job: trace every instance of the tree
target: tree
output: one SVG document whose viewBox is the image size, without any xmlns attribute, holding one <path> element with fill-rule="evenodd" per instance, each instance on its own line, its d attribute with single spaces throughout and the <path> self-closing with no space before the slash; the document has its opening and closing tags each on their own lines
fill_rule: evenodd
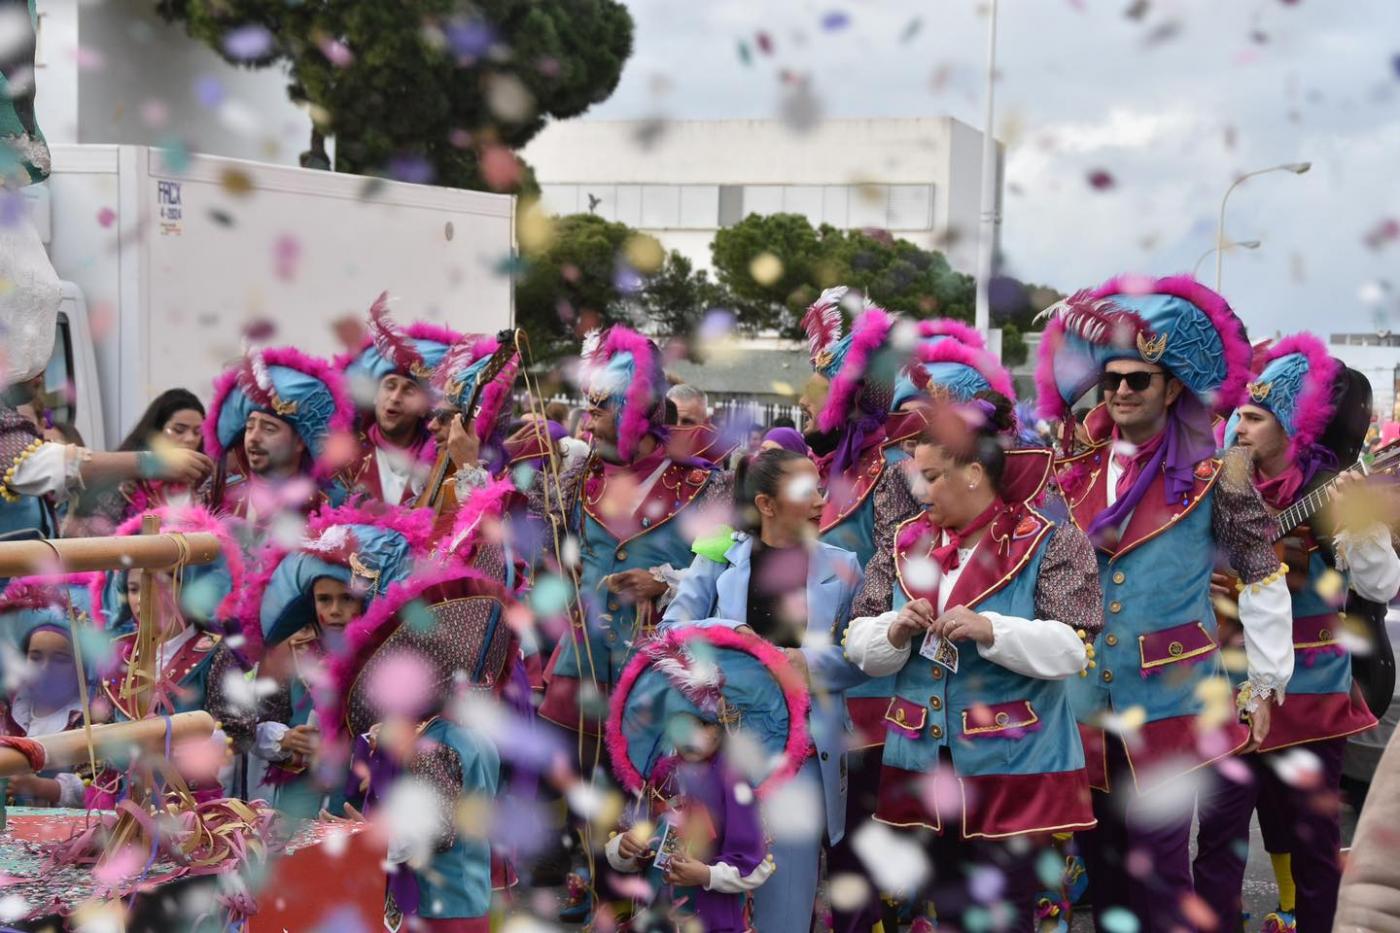
<svg viewBox="0 0 1400 933">
<path fill-rule="evenodd" d="M 789 336 L 800 336 L 800 318 L 804 308 L 825 288 L 839 283 L 853 286 L 886 309 L 916 318 L 943 316 L 971 320 L 975 301 L 974 280 L 952 269 L 944 255 L 883 233 L 839 230 L 826 224 L 814 230 L 804 216 L 793 214 L 751 215 L 737 225 L 718 231 L 711 250 L 719 281 L 737 297 L 741 325 L 750 330 L 775 328 Z M 776 277 L 766 281 L 756 280 L 755 273 L 776 271 L 754 261 L 769 253 L 781 264 Z"/>
<path fill-rule="evenodd" d="M 328 162 L 323 137 L 336 137 L 335 169 L 468 188 L 520 190 L 533 182 L 514 154 L 550 120 L 575 116 L 612 94 L 632 46 L 632 17 L 617 0 L 420 0 L 409 4 L 332 0 L 158 0 L 158 11 L 235 63 L 257 68 L 284 63 L 291 70 L 290 97 L 310 105 L 315 126 L 304 163 Z"/>
</svg>

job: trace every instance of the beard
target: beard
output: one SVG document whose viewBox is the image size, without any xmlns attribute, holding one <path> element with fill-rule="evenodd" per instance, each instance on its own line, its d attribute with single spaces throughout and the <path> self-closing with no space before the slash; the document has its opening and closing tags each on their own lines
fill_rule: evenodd
<svg viewBox="0 0 1400 933">
<path fill-rule="evenodd" d="M 828 431 L 812 430 L 804 433 L 803 437 L 810 449 L 818 456 L 824 456 L 834 451 L 840 442 L 843 427 L 838 427 Z"/>
</svg>

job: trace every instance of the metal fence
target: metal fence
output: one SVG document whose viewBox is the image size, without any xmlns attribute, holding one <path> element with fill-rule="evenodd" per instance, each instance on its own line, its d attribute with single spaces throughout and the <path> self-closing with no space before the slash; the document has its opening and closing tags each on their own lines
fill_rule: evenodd
<svg viewBox="0 0 1400 933">
<path fill-rule="evenodd" d="M 801 427 L 803 420 L 802 410 L 794 404 L 765 402 L 747 398 L 712 398 L 710 405 L 712 413 L 711 418 L 714 423 L 721 424 L 736 421 L 742 424 L 758 424 L 766 428 L 771 427 L 776 419 L 783 417 L 790 418 L 795 426 Z M 584 401 L 580 397 L 561 394 L 556 394 L 543 400 L 544 404 L 559 402 L 568 406 L 572 409 L 585 407 Z M 522 405 L 526 402 L 524 394 L 517 394 L 516 401 Z"/>
</svg>

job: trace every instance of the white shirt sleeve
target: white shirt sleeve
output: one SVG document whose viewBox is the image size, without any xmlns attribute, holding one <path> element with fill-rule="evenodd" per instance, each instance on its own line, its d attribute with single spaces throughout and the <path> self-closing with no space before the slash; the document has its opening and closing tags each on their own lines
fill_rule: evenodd
<svg viewBox="0 0 1400 933">
<path fill-rule="evenodd" d="M 5 484 L 12 490 L 22 496 L 41 496 L 63 492 L 68 487 L 68 469 L 69 445 L 45 442 L 18 464 L 13 475 Z"/>
<path fill-rule="evenodd" d="M 1086 644 L 1069 625 L 1053 620 L 1025 619 L 992 612 L 981 612 L 992 623 L 994 638 L 992 646 L 977 645 L 978 652 L 983 658 L 1024 676 L 1048 680 L 1061 680 L 1081 672 L 1087 664 Z"/>
<path fill-rule="evenodd" d="M 640 865 L 637 859 L 624 858 L 620 853 L 620 844 L 623 837 L 621 832 L 611 838 L 605 846 L 605 853 L 610 866 L 617 871 L 627 873 L 635 873 L 640 871 Z"/>
<path fill-rule="evenodd" d="M 290 757 L 290 753 L 282 748 L 280 744 L 285 735 L 290 731 L 290 726 L 284 723 L 269 720 L 256 723 L 255 740 L 253 751 L 257 757 L 270 762 L 282 761 Z"/>
<path fill-rule="evenodd" d="M 852 620 L 847 629 L 843 644 L 847 659 L 864 673 L 872 677 L 879 677 L 897 673 L 907 661 L 911 652 L 912 642 L 899 649 L 890 643 L 888 636 L 889 629 L 899 612 L 892 610 L 873 617 L 863 617 Z"/>
<path fill-rule="evenodd" d="M 1245 641 L 1250 695 L 1245 705 L 1246 711 L 1252 711 L 1265 699 L 1271 697 L 1281 705 L 1294 665 L 1292 602 L 1284 571 L 1281 567 L 1278 572 L 1265 580 L 1244 586 L 1240 593 L 1238 610 Z"/>
<path fill-rule="evenodd" d="M 674 599 L 679 590 L 680 584 L 686 569 L 676 570 L 669 563 L 665 563 L 649 569 L 653 577 L 658 581 L 666 584 L 667 590 L 656 599 L 656 610 L 663 612 Z"/>
<path fill-rule="evenodd" d="M 1364 599 L 1387 604 L 1400 590 L 1400 555 L 1396 554 L 1389 530 L 1384 524 L 1379 523 L 1357 534 L 1345 529 L 1335 534 L 1334 539 L 1340 564 L 1349 571 L 1351 589 Z"/>
<path fill-rule="evenodd" d="M 775 865 L 770 855 L 762 861 L 750 874 L 741 877 L 735 867 L 723 862 L 717 862 L 709 866 L 711 875 L 706 890 L 729 894 L 738 894 L 751 891 L 763 884 L 774 873 Z"/>
</svg>

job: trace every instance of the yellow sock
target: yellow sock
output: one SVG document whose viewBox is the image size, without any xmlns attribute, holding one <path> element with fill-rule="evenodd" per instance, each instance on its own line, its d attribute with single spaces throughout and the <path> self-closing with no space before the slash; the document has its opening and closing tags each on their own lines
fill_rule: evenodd
<svg viewBox="0 0 1400 933">
<path fill-rule="evenodd" d="M 1281 910 L 1291 913 L 1295 911 L 1296 897 L 1296 890 L 1291 872 L 1291 858 L 1289 853 L 1269 853 L 1279 893 L 1279 905 Z"/>
</svg>

